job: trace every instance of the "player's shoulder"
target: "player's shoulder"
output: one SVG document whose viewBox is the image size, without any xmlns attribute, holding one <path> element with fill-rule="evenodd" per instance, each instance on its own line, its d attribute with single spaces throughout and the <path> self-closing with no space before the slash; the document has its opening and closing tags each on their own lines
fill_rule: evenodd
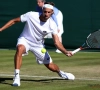
<svg viewBox="0 0 100 90">
<path fill-rule="evenodd" d="M 57 27 L 56 23 L 55 22 L 51 16 L 50 18 L 50 27 Z"/>
<path fill-rule="evenodd" d="M 55 23 L 54 19 L 51 17 L 49 18 L 50 22 Z"/>
<path fill-rule="evenodd" d="M 35 11 L 34 11 L 31 11 L 27 12 L 27 14 L 32 15 L 38 15 L 40 13 Z"/>
</svg>

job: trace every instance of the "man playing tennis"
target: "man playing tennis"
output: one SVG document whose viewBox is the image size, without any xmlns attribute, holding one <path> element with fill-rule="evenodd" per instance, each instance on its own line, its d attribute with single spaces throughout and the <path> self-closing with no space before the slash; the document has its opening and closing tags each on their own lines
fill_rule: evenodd
<svg viewBox="0 0 100 90">
<path fill-rule="evenodd" d="M 55 22 L 57 26 L 58 30 L 58 36 L 61 43 L 62 43 L 62 34 L 64 33 L 63 26 L 63 15 L 61 11 L 57 8 L 55 6 L 53 2 L 46 2 L 46 0 L 37 0 L 37 6 L 36 11 L 37 11 L 41 13 L 42 13 L 42 9 L 44 4 L 49 4 L 54 6 L 53 9 L 54 13 L 52 14 L 52 18 Z M 51 34 L 49 34 L 44 38 L 52 38 Z M 56 49 L 57 54 L 58 53 L 60 53 L 62 52 L 58 49 Z"/>
<path fill-rule="evenodd" d="M 39 64 L 43 64 L 50 70 L 57 73 L 59 76 L 65 79 L 70 80 L 74 80 L 75 78 L 75 76 L 73 74 L 64 72 L 60 70 L 58 66 L 57 65 L 53 63 L 52 59 L 49 54 L 48 52 L 44 53 L 41 52 L 41 50 L 44 46 L 43 39 L 47 34 L 51 33 L 54 41 L 55 46 L 60 50 L 64 53 L 62 54 L 64 54 L 69 57 L 73 55 L 72 54 L 71 51 L 67 51 L 59 40 L 58 35 L 56 34 L 58 34 L 57 30 L 57 26 L 56 24 L 51 17 L 51 16 L 53 13 L 53 6 L 48 4 L 45 4 L 43 7 L 43 13 L 39 14 L 41 13 L 35 12 L 28 12 L 24 14 L 17 18 L 13 19 L 8 22 L 1 28 L 0 27 L 0 31 L 2 31 L 9 27 L 18 22 L 26 22 L 25 26 L 21 34 L 18 39 L 17 46 L 17 48 L 14 59 L 15 71 L 15 75 L 14 79 L 13 86 L 20 86 L 20 75 L 19 75 L 22 62 L 22 54 L 24 54 L 28 52 L 29 50 L 35 55 L 36 59 L 36 60 Z"/>
</svg>

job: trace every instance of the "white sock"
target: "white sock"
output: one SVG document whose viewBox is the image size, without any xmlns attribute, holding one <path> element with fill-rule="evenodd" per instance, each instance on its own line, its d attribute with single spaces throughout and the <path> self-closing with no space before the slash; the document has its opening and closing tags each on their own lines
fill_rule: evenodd
<svg viewBox="0 0 100 90">
<path fill-rule="evenodd" d="M 60 73 L 64 72 L 60 70 L 59 73 Z"/>
<path fill-rule="evenodd" d="M 61 78 L 62 75 L 62 72 L 64 72 L 60 70 L 58 74 Z"/>
<path fill-rule="evenodd" d="M 15 69 L 15 77 L 18 78 L 19 78 L 19 74 L 20 70 L 19 69 Z"/>
</svg>

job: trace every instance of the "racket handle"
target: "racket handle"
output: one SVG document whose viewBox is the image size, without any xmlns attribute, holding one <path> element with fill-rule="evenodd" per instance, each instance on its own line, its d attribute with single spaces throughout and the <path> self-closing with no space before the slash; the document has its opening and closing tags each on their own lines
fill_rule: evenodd
<svg viewBox="0 0 100 90">
<path fill-rule="evenodd" d="M 73 51 L 72 50 L 72 54 L 74 54 L 83 49 L 82 48 L 81 46 L 80 48 L 78 48 Z"/>
</svg>

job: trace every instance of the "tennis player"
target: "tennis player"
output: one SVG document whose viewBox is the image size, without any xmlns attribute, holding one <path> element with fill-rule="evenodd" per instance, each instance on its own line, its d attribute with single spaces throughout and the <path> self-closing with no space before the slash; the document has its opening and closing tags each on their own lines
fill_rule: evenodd
<svg viewBox="0 0 100 90">
<path fill-rule="evenodd" d="M 42 12 L 42 8 L 44 4 L 50 4 L 54 6 L 53 11 L 54 9 L 54 13 L 52 15 L 53 20 L 54 20 L 57 25 L 58 31 L 58 36 L 61 43 L 62 43 L 62 34 L 64 33 L 63 26 L 63 16 L 62 12 L 55 7 L 53 2 L 46 2 L 46 0 L 37 0 L 37 6 L 36 11 L 40 12 L 41 14 Z M 44 38 L 52 38 L 51 34 L 49 34 Z M 58 49 L 55 51 L 58 53 L 63 53 Z"/>
<path fill-rule="evenodd" d="M 53 63 L 52 59 L 48 52 L 42 53 L 41 51 L 43 47 L 44 49 L 44 42 L 43 44 L 44 40 L 43 42 L 45 36 L 49 33 L 53 34 L 52 35 L 52 37 L 54 41 L 55 46 L 60 50 L 67 56 L 70 57 L 72 56 L 72 52 L 71 51 L 67 51 L 59 40 L 58 35 L 56 34 L 58 34 L 57 30 L 57 26 L 53 19 L 52 20 L 51 16 L 53 13 L 53 6 L 48 4 L 45 4 L 43 8 L 43 13 L 41 14 L 38 12 L 33 12 L 31 11 L 24 14 L 17 18 L 13 19 L 9 21 L 1 28 L 0 27 L 0 31 L 2 31 L 18 22 L 26 22 L 25 26 L 21 34 L 18 39 L 18 41 L 16 47 L 16 51 L 14 59 L 15 70 L 13 86 L 19 86 L 21 85 L 20 80 L 20 70 L 22 62 L 22 54 L 24 54 L 28 52 L 29 50 L 35 55 L 37 63 L 39 64 L 43 64 L 50 70 L 57 73 L 59 76 L 65 79 L 70 80 L 74 80 L 75 78 L 75 76 L 73 74 L 64 72 L 60 70 L 58 66 L 57 65 Z"/>
</svg>

